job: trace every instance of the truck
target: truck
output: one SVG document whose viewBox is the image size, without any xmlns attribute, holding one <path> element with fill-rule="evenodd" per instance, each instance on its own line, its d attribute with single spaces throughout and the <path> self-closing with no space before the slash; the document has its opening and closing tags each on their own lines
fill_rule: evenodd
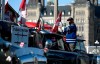
<svg viewBox="0 0 100 64">
<path fill-rule="evenodd" d="M 65 43 L 63 39 L 64 36 L 56 33 L 52 33 L 52 32 L 46 30 L 42 30 L 38 32 L 37 33 L 35 29 L 30 29 L 29 32 L 30 32 L 29 45 L 29 46 L 34 47 L 35 47 L 39 48 L 44 49 L 45 54 L 44 55 L 46 56 L 47 60 L 47 64 L 63 64 L 67 63 L 72 64 L 98 64 L 100 61 L 100 56 L 96 54 L 88 54 L 86 51 L 86 49 L 84 43 L 85 40 L 81 39 L 80 37 L 76 39 L 77 43 L 76 42 L 75 50 L 73 52 L 68 49 L 68 46 L 66 49 L 66 43 L 65 45 L 66 41 Z M 51 38 L 52 40 L 52 37 L 55 37 L 57 41 L 56 42 L 56 43 L 50 41 Z M 48 47 L 49 45 L 49 48 L 44 48 L 47 47 Z"/>
<path fill-rule="evenodd" d="M 12 37 L 11 26 L 14 25 L 18 27 L 19 26 L 15 23 L 12 23 L 4 21 L 1 21 L 0 24 L 0 29 L 1 33 L 0 31 L 1 36 L 0 37 L 1 37 L 0 42 L 0 49 L 1 49 L 5 50 L 3 51 L 3 55 L 0 56 L 4 56 L 5 59 L 4 62 L 8 62 L 4 64 L 27 64 L 31 63 L 38 64 L 63 64 L 67 63 L 72 64 L 97 64 L 99 62 L 100 56 L 94 54 L 90 54 L 86 53 L 86 52 L 84 45 L 84 41 L 86 40 L 78 39 L 77 40 L 76 46 L 74 51 L 72 52 L 68 49 L 66 49 L 66 46 L 64 41 L 63 40 L 63 35 L 56 34 L 46 30 L 42 30 L 38 32 L 34 29 L 29 29 L 28 41 L 27 45 L 26 45 L 22 47 L 18 46 L 20 45 L 15 46 L 15 45 L 12 41 L 11 39 L 15 37 Z M 56 42 L 49 41 L 54 37 L 56 38 Z M 6 60 L 9 56 L 11 57 L 11 61 L 6 61 Z M 5 56 L 5 53 L 8 53 L 9 51 L 9 55 Z M 21 28 L 20 26 L 19 30 Z M 2 61 L 1 58 L 0 61 Z"/>
<path fill-rule="evenodd" d="M 83 40 L 77 39 L 77 42 L 76 47 L 74 52 L 69 51 L 68 48 L 66 51 L 65 49 L 65 45 L 63 39 L 62 40 L 63 36 L 62 35 L 56 34 L 46 30 L 42 30 L 38 32 L 34 31 L 36 30 L 31 29 L 30 32 L 31 36 L 29 40 L 30 40 L 29 45 L 29 46 L 34 47 L 35 47 L 39 48 L 44 49 L 45 54 L 44 55 L 46 56 L 47 60 L 47 64 L 63 64 L 67 63 L 72 64 L 80 64 L 84 63 L 85 64 L 89 64 L 89 57 L 86 52 L 83 41 L 85 40 Z M 56 42 L 55 43 L 50 41 L 49 40 L 53 37 L 54 37 L 56 38 Z M 44 48 L 47 47 L 49 48 Z"/>
<path fill-rule="evenodd" d="M 44 53 L 43 50 L 38 48 L 32 47 L 33 48 L 28 47 L 28 34 L 29 36 L 28 32 L 28 28 L 27 27 L 19 26 L 15 23 L 7 21 L 0 21 L 0 48 L 2 51 L 0 53 L 0 57 L 4 58 L 4 60 L 0 59 L 1 62 L 4 62 L 4 64 L 26 64 L 33 63 L 38 64 L 38 63 L 42 64 L 46 64 L 47 60 L 45 56 L 44 57 Z M 25 35 L 25 37 L 22 36 Z M 17 61 L 20 60 L 20 62 Z"/>
</svg>

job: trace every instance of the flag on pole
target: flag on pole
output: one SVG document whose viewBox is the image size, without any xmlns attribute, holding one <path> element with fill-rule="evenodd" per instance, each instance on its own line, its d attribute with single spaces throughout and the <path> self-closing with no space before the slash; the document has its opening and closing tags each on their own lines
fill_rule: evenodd
<svg viewBox="0 0 100 64">
<path fill-rule="evenodd" d="M 40 17 L 37 22 L 36 28 L 37 27 L 38 28 L 37 31 L 38 33 L 41 29 L 41 22 Z"/>
<path fill-rule="evenodd" d="M 20 5 L 19 9 L 21 13 L 21 20 L 19 20 L 23 23 L 21 24 L 25 24 L 26 20 L 26 0 L 22 0 L 21 4 Z"/>
<path fill-rule="evenodd" d="M 20 8 L 18 9 L 22 10 L 20 11 L 25 10 L 26 4 L 26 0 L 22 0 L 21 5 L 20 3 Z"/>
<path fill-rule="evenodd" d="M 8 2 L 8 0 L 5 0 L 5 6 Z"/>
<path fill-rule="evenodd" d="M 9 9 L 9 4 L 8 1 L 5 5 L 5 14 Z"/>
<path fill-rule="evenodd" d="M 57 33 L 58 31 L 59 22 L 61 22 L 62 12 L 60 12 L 56 20 L 52 29 L 50 30 L 54 33 Z"/>
</svg>

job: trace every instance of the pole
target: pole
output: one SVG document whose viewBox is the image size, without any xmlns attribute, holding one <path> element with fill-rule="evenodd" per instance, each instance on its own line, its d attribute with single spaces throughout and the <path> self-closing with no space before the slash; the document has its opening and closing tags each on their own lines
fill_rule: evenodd
<svg viewBox="0 0 100 64">
<path fill-rule="evenodd" d="M 3 10 L 2 9 L 2 0 L 0 0 L 0 10 Z M 1 19 L 1 11 L 0 12 L 0 21 Z"/>
<path fill-rule="evenodd" d="M 1 20 L 4 20 L 4 16 L 5 8 L 5 0 L 1 0 Z"/>
<path fill-rule="evenodd" d="M 54 21 L 56 21 L 58 13 L 58 0 L 54 0 Z"/>
<path fill-rule="evenodd" d="M 96 47 L 96 54 L 98 54 L 97 51 L 97 44 Z"/>
<path fill-rule="evenodd" d="M 98 54 L 98 50 L 97 47 L 99 44 L 98 40 L 97 39 L 95 43 L 96 47 L 96 54 Z"/>
</svg>

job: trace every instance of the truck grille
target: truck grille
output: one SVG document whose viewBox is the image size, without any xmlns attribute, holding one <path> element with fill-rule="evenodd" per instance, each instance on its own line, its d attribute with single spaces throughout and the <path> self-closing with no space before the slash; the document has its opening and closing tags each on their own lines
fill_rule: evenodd
<svg viewBox="0 0 100 64">
<path fill-rule="evenodd" d="M 28 63 L 23 63 L 26 64 L 35 64 L 32 62 L 26 62 Z"/>
<path fill-rule="evenodd" d="M 36 64 L 33 62 L 26 62 L 28 63 L 23 63 L 26 64 Z M 38 64 L 46 64 L 46 62 L 38 62 Z"/>
<path fill-rule="evenodd" d="M 46 64 L 46 62 L 38 62 L 38 64 Z"/>
</svg>

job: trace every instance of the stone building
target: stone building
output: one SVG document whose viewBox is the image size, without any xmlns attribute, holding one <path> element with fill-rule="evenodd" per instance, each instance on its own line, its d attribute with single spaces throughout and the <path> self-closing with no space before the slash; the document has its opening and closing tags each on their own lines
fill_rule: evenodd
<svg viewBox="0 0 100 64">
<path fill-rule="evenodd" d="M 70 4 L 72 5 L 58 6 L 58 14 L 61 10 L 62 12 L 62 18 L 61 22 L 64 24 L 62 25 L 66 24 L 67 26 L 68 22 L 65 20 L 69 17 L 73 17 L 77 26 L 78 30 L 77 35 L 81 37 L 86 40 L 85 43 L 86 46 L 90 46 L 95 44 L 93 43 L 98 39 L 100 43 L 100 14 L 99 10 L 100 12 L 100 7 L 98 3 L 98 0 L 75 0 L 74 3 Z M 53 1 L 51 0 L 52 1 L 52 5 L 50 5 L 50 0 L 48 1 L 49 3 L 49 5 L 47 6 L 44 5 L 44 0 L 29 0 L 28 4 L 27 5 L 27 21 L 32 21 L 30 22 L 34 21 L 36 22 L 39 17 L 39 15 L 43 15 L 42 16 L 46 23 L 53 24 L 54 24 L 55 20 L 54 15 L 55 12 L 54 11 Z M 42 4 L 37 3 L 39 2 Z M 41 14 L 40 12 L 41 10 Z"/>
<path fill-rule="evenodd" d="M 91 45 L 93 45 L 94 41 L 94 15 L 95 17 L 94 12 L 95 11 L 94 7 L 90 1 L 84 0 L 76 0 L 75 3 L 72 4 L 72 16 L 74 19 L 78 29 L 77 35 L 78 35 L 84 39 L 86 40 L 85 43 L 86 46 Z"/>
<path fill-rule="evenodd" d="M 39 18 L 41 9 L 44 7 L 44 0 L 29 0 L 26 8 L 27 8 L 27 13 L 26 20 L 32 22 L 36 22 L 38 19 Z"/>
</svg>

